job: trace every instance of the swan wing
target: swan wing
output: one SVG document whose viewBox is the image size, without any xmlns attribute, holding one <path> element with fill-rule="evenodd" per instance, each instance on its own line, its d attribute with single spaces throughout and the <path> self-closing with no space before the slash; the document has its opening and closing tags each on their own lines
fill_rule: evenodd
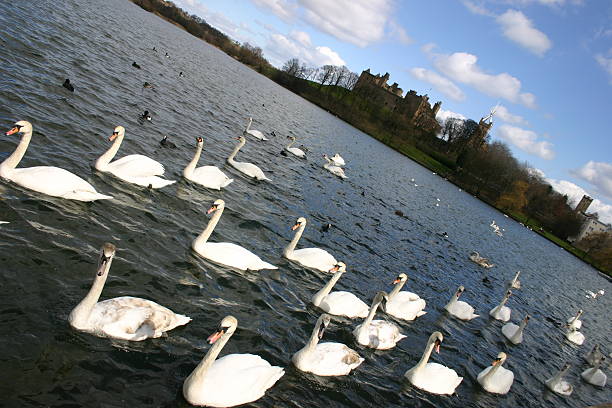
<svg viewBox="0 0 612 408">
<path fill-rule="evenodd" d="M 231 165 L 241 172 L 251 177 L 253 177 L 259 180 L 269 180 L 260 168 L 254 164 L 246 162 L 240 162 L 232 161 Z"/>
<path fill-rule="evenodd" d="M 196 168 L 193 173 L 188 179 L 197 183 L 205 187 L 215 189 L 219 189 L 226 186 L 230 184 L 233 180 L 226 176 L 220 169 L 215 166 L 201 166 L 203 167 Z"/>
<path fill-rule="evenodd" d="M 300 364 L 299 369 L 308 372 L 321 376 L 337 376 L 349 374 L 351 370 L 359 366 L 364 360 L 356 351 L 341 343 L 329 342 L 316 344 L 315 349 L 307 354 Z"/>
<path fill-rule="evenodd" d="M 146 156 L 136 154 L 134 155 L 130 155 L 123 157 L 108 164 L 108 171 L 119 176 L 128 177 L 136 177 L 159 176 L 164 175 L 164 168 L 162 164 Z"/>
<path fill-rule="evenodd" d="M 294 155 L 298 157 L 303 157 L 305 156 L 305 152 L 298 148 L 294 148 L 293 147 L 285 149 Z"/>
<path fill-rule="evenodd" d="M 490 316 L 497 320 L 499 320 L 505 322 L 509 321 L 511 316 L 511 310 L 510 308 L 506 306 L 502 306 L 499 310 L 495 310 L 497 309 L 497 307 L 492 309 L 489 313 Z"/>
<path fill-rule="evenodd" d="M 395 294 L 391 300 L 391 301 L 400 302 L 404 302 L 415 301 L 419 299 L 421 299 L 420 296 L 414 293 L 407 291 L 401 291 L 396 294 Z"/>
<path fill-rule="evenodd" d="M 208 242 L 198 249 L 198 253 L 204 257 L 214 262 L 219 264 L 236 268 L 242 270 L 278 269 L 277 267 L 261 260 L 262 259 L 248 250 L 238 245 L 231 243 L 210 243 Z"/>
<path fill-rule="evenodd" d="M 492 393 L 505 394 L 509 392 L 514 379 L 514 374 L 509 370 L 503 367 L 499 367 L 497 371 L 492 376 L 486 377 L 486 376 L 493 368 L 493 366 L 489 366 L 479 373 L 477 379 L 478 381 L 485 390 Z"/>
<path fill-rule="evenodd" d="M 427 306 L 425 300 L 420 298 L 415 300 L 409 301 L 396 300 L 397 295 L 404 292 L 400 292 L 393 297 L 391 301 L 387 302 L 386 307 L 386 313 L 387 313 L 401 319 L 408 320 L 413 320 L 417 317 L 419 317 L 427 313 L 422 310 Z"/>
<path fill-rule="evenodd" d="M 515 336 L 519 330 L 519 326 L 513 323 L 506 323 L 501 329 L 504 336 L 510 341 L 514 344 L 518 344 L 522 342 L 522 333 L 519 333 L 517 337 L 515 339 Z"/>
<path fill-rule="evenodd" d="M 332 267 L 337 264 L 337 261 L 331 254 L 324 250 L 319 248 L 304 248 L 302 249 L 294 250 L 290 255 L 289 259 L 294 260 L 305 266 L 325 272 L 329 272 Z"/>
<path fill-rule="evenodd" d="M 443 365 L 436 363 L 427 363 L 423 368 L 415 373 L 409 378 L 413 385 L 417 387 L 432 393 L 437 394 L 449 395 L 453 394 L 456 388 L 462 381 L 464 377 L 459 377 L 455 371 Z"/>
<path fill-rule="evenodd" d="M 362 325 L 360 325 L 354 330 L 354 334 L 360 344 L 370 347 L 383 350 L 395 347 L 397 342 L 406 337 L 405 335 L 401 334 L 398 326 L 393 323 L 382 320 L 374 320 L 370 322 L 367 332 L 362 333 L 361 330 Z"/>
<path fill-rule="evenodd" d="M 447 309 L 451 314 L 458 318 L 462 320 L 470 320 L 479 316 L 479 315 L 474 314 L 474 308 L 465 302 L 461 301 L 457 301 Z"/>
<path fill-rule="evenodd" d="M 345 316 L 351 318 L 359 317 L 363 318 L 367 317 L 369 310 L 369 306 L 352 293 L 343 291 L 337 291 L 329 294 L 322 300 L 319 306 L 322 310 L 334 315 Z"/>
<path fill-rule="evenodd" d="M 268 140 L 262 132 L 258 130 L 256 130 L 252 129 L 254 130 L 248 130 L 247 133 L 257 138 L 258 139 L 266 141 Z"/>
</svg>

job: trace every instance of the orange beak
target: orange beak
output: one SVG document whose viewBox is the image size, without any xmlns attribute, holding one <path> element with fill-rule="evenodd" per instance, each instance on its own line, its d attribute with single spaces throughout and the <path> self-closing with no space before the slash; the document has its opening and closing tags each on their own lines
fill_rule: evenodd
<svg viewBox="0 0 612 408">
<path fill-rule="evenodd" d="M 400 278 L 396 278 L 392 283 L 395 284 L 399 283 L 401 280 Z"/>
<path fill-rule="evenodd" d="M 440 344 L 439 342 L 435 344 L 435 349 L 436 353 L 439 353 L 440 351 Z"/>
<path fill-rule="evenodd" d="M 8 132 L 7 130 L 6 135 L 11 135 L 16 133 L 20 130 L 19 129 L 18 127 L 15 127 L 11 128 Z"/>
<path fill-rule="evenodd" d="M 300 223 L 296 223 L 295 225 L 291 227 L 292 232 L 293 231 L 297 229 L 301 225 Z"/>
<path fill-rule="evenodd" d="M 339 270 L 339 266 L 337 265 L 336 265 L 330 269 L 329 272 L 337 272 Z"/>
<path fill-rule="evenodd" d="M 211 344 L 215 343 L 222 335 L 223 333 L 222 331 L 218 331 L 214 333 L 207 338 L 208 343 Z"/>
<path fill-rule="evenodd" d="M 215 211 L 216 211 L 217 207 L 215 206 L 213 206 L 207 210 L 207 214 L 209 214 Z"/>
<path fill-rule="evenodd" d="M 113 133 L 109 138 L 108 140 L 110 141 L 114 141 L 118 135 L 118 134 Z"/>
</svg>

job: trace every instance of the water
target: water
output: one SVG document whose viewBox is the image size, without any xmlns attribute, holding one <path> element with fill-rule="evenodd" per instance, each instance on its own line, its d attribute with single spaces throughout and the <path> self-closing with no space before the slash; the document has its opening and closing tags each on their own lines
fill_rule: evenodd
<svg viewBox="0 0 612 408">
<path fill-rule="evenodd" d="M 457 407 L 528 406 L 581 407 L 612 400 L 610 389 L 599 390 L 583 382 L 578 375 L 585 367 L 581 357 L 598 341 L 609 351 L 611 285 L 593 269 L 435 175 L 170 24 L 124 0 L 100 2 L 0 2 L 1 125 L 7 130 L 16 119 L 31 120 L 36 133 L 21 166 L 58 165 L 84 177 L 100 191 L 116 199 L 88 204 L 47 197 L 1 181 L 0 219 L 12 222 L 0 227 L 0 376 L 4 406 L 187 406 L 181 394 L 181 384 L 208 349 L 205 340 L 225 314 L 236 315 L 240 326 L 222 353 L 253 352 L 286 369 L 286 374 L 254 407 L 352 407 L 377 406 Z M 288 263 L 280 254 L 293 235 L 289 229 L 300 215 L 308 218 L 309 224 L 299 246 L 323 247 L 348 264 L 349 270 L 337 284 L 337 290 L 349 290 L 368 302 L 378 290 L 391 290 L 390 283 L 399 272 L 409 273 L 407 288 L 427 299 L 427 314 L 413 323 L 398 322 L 408 337 L 391 351 L 372 351 L 354 345 L 351 332 L 357 322 L 335 318 L 324 339 L 345 342 L 367 359 L 350 377 L 319 378 L 301 373 L 291 366 L 290 358 L 305 342 L 319 313 L 307 302 L 329 277 Z M 108 240 L 119 247 L 102 299 L 125 295 L 146 297 L 194 319 L 165 337 L 136 344 L 99 338 L 70 330 L 66 317 L 90 287 L 99 247 Z M 157 191 L 136 188 L 92 170 L 91 164 L 108 146 L 107 137 L 119 123 L 128 129 L 118 157 L 139 152 L 161 161 L 177 184 Z M 242 273 L 210 264 L 191 253 L 190 243 L 207 223 L 205 211 L 216 198 L 223 198 L 228 206 L 211 240 L 241 243 L 280 270 Z M 465 379 L 453 397 L 437 397 L 413 388 L 401 379 L 404 372 L 416 363 L 432 331 L 441 330 L 446 337 L 437 360 L 453 368 Z M 532 315 L 523 344 L 512 347 L 500 337 L 500 322 L 489 320 L 487 313 L 503 296 L 503 283 L 521 269 L 524 288 L 509 300 L 515 322 L 527 312 Z M 181 170 L 193 156 L 196 135 L 204 137 L 205 149 L 200 164 L 216 164 L 236 179 L 225 192 L 213 192 L 180 180 Z M 223 164 L 250 115 L 255 118 L 253 128 L 280 135 L 264 143 L 250 140 L 237 159 L 258 163 L 274 182 L 254 184 Z M 496 397 L 481 390 L 475 377 L 501 350 L 510 354 L 506 367 L 515 372 L 515 382 L 508 396 Z M 460 283 L 467 288 L 464 298 L 483 316 L 468 323 L 445 316 L 442 308 Z M 548 393 L 542 382 L 567 361 L 575 363 L 569 377 L 576 389 L 568 400 Z M 579 308 L 583 308 L 585 344 L 580 348 L 566 342 L 560 324 Z M 321 154 L 340 152 L 347 161 L 348 180 L 342 181 L 323 170 Z M 279 155 L 290 134 L 309 148 L 307 161 Z M 481 282 L 485 272 L 466 258 L 470 250 L 477 250 L 498 265 L 487 273 L 491 284 Z M 13 135 L 0 139 L 1 158 L 17 146 Z M 175 150 L 160 149 L 157 141 L 166 134 L 180 147 Z M 608 294 L 596 300 L 585 299 L 584 291 L 604 288 Z M 506 231 L 498 238 L 488 226 L 493 219 Z M 69 77 L 77 90 L 72 95 L 60 86 Z M 141 124 L 137 118 L 147 108 L 154 121 Z M 330 233 L 319 232 L 321 224 L 333 223 Z M 143 89 L 144 81 L 155 84 L 155 89 Z M 437 234 L 446 230 L 448 240 Z"/>
</svg>

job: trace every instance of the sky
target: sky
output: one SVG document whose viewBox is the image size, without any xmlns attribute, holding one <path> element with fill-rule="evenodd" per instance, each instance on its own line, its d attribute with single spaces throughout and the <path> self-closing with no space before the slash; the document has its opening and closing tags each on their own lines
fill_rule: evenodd
<svg viewBox="0 0 612 408">
<path fill-rule="evenodd" d="M 612 122 L 612 0 L 446 0 L 426 1 L 404 0 L 174 0 L 176 5 L 199 16 L 234 40 L 262 47 L 265 58 L 278 68 L 294 56 L 310 66 L 344 65 L 358 74 L 369 68 L 373 74 L 390 73 L 389 85 L 396 81 L 405 92 L 414 88 L 419 94 L 428 94 L 431 102 L 443 101 L 438 120 L 453 117 L 479 119 L 495 109 L 491 139 L 507 142 L 517 159 L 528 164 L 557 190 L 567 195 L 576 204 L 584 193 L 595 199 L 588 212 L 598 212 L 602 221 L 612 224 L 612 146 L 610 126 Z"/>
</svg>

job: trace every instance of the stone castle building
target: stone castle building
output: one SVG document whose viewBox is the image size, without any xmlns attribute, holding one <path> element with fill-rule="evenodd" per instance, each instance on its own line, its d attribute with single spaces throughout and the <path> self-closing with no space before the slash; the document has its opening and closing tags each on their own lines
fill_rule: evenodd
<svg viewBox="0 0 612 408">
<path fill-rule="evenodd" d="M 395 81 L 392 85 L 386 84 L 390 77 L 388 72 L 383 76 L 371 74 L 369 68 L 362 72 L 353 90 L 374 103 L 384 107 L 397 114 L 406 118 L 407 121 L 415 126 L 433 134 L 437 134 L 441 131 L 441 127 L 435 117 L 441 106 L 441 102 L 436 102 L 433 107 L 429 104 L 429 99 L 427 95 L 417 95 L 416 91 L 412 90 L 403 95 L 403 91 Z"/>
<path fill-rule="evenodd" d="M 594 199 L 586 195 L 583 195 L 582 199 L 580 201 L 577 205 L 575 209 L 575 212 L 580 213 L 586 213 L 586 211 Z"/>
</svg>

